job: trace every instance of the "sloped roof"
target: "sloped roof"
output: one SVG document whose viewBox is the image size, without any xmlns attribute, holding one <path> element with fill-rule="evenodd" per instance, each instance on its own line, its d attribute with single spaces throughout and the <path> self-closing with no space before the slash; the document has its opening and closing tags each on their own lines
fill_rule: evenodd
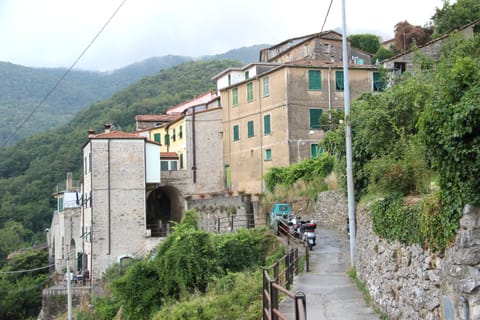
<svg viewBox="0 0 480 320">
<path fill-rule="evenodd" d="M 166 112 L 168 114 L 177 113 L 181 113 L 185 111 L 187 109 L 191 107 L 202 105 L 206 104 L 213 100 L 217 97 L 217 93 L 215 92 L 209 91 L 187 101 L 181 103 L 173 107 L 169 108 Z"/>
<path fill-rule="evenodd" d="M 160 158 L 163 159 L 178 159 L 178 154 L 175 152 L 160 152 Z"/>
<path fill-rule="evenodd" d="M 145 137 L 141 136 L 140 137 L 138 133 L 130 133 L 118 131 L 110 131 L 112 132 L 104 133 L 99 133 L 89 138 L 94 139 L 146 139 Z"/>
<path fill-rule="evenodd" d="M 135 119 L 136 121 L 147 122 L 169 122 L 174 121 L 182 117 L 181 113 L 171 113 L 167 114 L 147 115 L 136 115 Z"/>
</svg>

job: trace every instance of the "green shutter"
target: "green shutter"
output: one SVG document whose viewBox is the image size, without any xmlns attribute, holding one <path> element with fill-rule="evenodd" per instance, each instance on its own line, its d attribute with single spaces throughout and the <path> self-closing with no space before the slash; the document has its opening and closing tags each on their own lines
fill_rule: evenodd
<svg viewBox="0 0 480 320">
<path fill-rule="evenodd" d="M 321 71 L 319 70 L 309 70 L 308 73 L 308 90 L 321 90 Z"/>
<path fill-rule="evenodd" d="M 169 145 L 170 143 L 170 138 L 169 134 L 166 134 L 164 137 L 165 145 Z"/>
<path fill-rule="evenodd" d="M 245 74 L 245 80 L 249 79 L 249 71 L 246 71 Z"/>
<path fill-rule="evenodd" d="M 183 135 L 182 129 L 182 125 L 180 125 L 179 128 L 179 134 L 178 132 L 179 139 L 181 139 Z"/>
<path fill-rule="evenodd" d="M 337 71 L 335 72 L 336 82 L 336 90 L 341 91 L 345 90 L 344 89 L 344 75 L 343 71 Z"/>
<path fill-rule="evenodd" d="M 319 153 L 318 144 L 311 144 L 311 157 L 313 158 L 319 155 Z"/>
<path fill-rule="evenodd" d="M 263 96 L 265 97 L 270 95 L 269 88 L 269 77 L 264 77 L 263 80 Z"/>
<path fill-rule="evenodd" d="M 238 105 L 238 88 L 236 87 L 232 89 L 232 104 L 235 105 L 233 106 Z"/>
<path fill-rule="evenodd" d="M 225 189 L 230 189 L 231 187 L 231 172 L 230 167 L 229 165 L 225 165 Z"/>
<path fill-rule="evenodd" d="M 254 136 L 254 121 L 248 121 L 247 125 L 248 129 L 248 138 L 250 138 Z"/>
<path fill-rule="evenodd" d="M 271 159 L 271 149 L 266 149 L 265 152 L 265 161 L 270 161 Z"/>
<path fill-rule="evenodd" d="M 154 141 L 157 141 L 155 142 L 161 143 L 161 138 L 160 133 L 155 133 L 154 136 Z"/>
<path fill-rule="evenodd" d="M 247 85 L 247 102 L 252 102 L 253 100 L 253 83 L 251 82 L 250 81 Z"/>
<path fill-rule="evenodd" d="M 310 129 L 321 129 L 321 125 L 320 120 L 322 113 L 322 109 L 311 109 L 309 110 L 310 116 Z"/>
<path fill-rule="evenodd" d="M 269 115 L 265 115 L 264 118 L 264 135 L 272 134 L 271 133 L 271 127 L 270 120 L 271 116 Z"/>
<path fill-rule="evenodd" d="M 233 126 L 233 137 L 234 141 L 238 141 L 239 139 L 239 127 L 240 126 L 237 125 Z"/>
</svg>

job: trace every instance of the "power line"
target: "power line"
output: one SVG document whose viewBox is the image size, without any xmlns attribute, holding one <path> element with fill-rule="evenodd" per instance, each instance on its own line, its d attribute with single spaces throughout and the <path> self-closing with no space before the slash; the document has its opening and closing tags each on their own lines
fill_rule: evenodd
<svg viewBox="0 0 480 320">
<path fill-rule="evenodd" d="M 4 146 L 7 146 L 10 140 L 25 124 L 29 120 L 30 120 L 33 115 L 44 103 L 49 97 L 58 87 L 72 70 L 78 62 L 93 44 L 100 35 L 115 16 L 127 0 L 123 0 L 121 4 L 117 8 L 111 16 L 88 44 L 78 57 L 73 63 L 65 72 L 62 76 L 35 107 L 19 125 L 15 129 L 12 134 L 9 135 L 5 141 Z"/>
<path fill-rule="evenodd" d="M 0 272 L 0 274 L 9 274 L 24 273 L 36 271 L 49 268 L 53 266 L 54 266 L 54 264 L 50 264 L 50 265 L 40 267 L 32 269 L 17 270 L 11 271 Z"/>
<path fill-rule="evenodd" d="M 324 27 L 328 17 L 333 1 L 334 0 L 331 0 L 330 3 L 329 7 L 324 20 L 321 30 L 322 33 L 324 28 Z"/>
</svg>

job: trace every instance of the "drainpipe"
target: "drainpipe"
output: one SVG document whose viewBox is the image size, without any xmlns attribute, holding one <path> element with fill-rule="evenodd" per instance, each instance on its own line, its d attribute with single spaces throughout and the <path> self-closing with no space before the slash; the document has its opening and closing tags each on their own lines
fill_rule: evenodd
<svg viewBox="0 0 480 320">
<path fill-rule="evenodd" d="M 262 177 L 264 174 L 263 169 L 264 171 L 264 166 L 263 141 L 264 129 L 264 125 L 262 117 L 262 99 L 261 88 L 262 88 L 260 79 L 259 79 L 257 75 L 256 78 L 258 83 L 259 111 L 259 124 L 260 130 L 259 134 L 260 150 L 260 157 L 259 155 L 260 163 L 260 171 Z M 260 179 L 260 192 L 264 192 L 264 183 L 263 179 Z"/>
<path fill-rule="evenodd" d="M 329 117 L 329 122 L 331 125 L 331 117 L 332 117 L 331 113 L 332 105 L 331 88 L 331 67 L 329 67 L 328 70 L 328 106 L 329 114 L 328 119 Z"/>
<path fill-rule="evenodd" d="M 107 144 L 107 151 L 108 157 L 107 161 L 108 179 L 107 183 L 108 193 L 107 202 L 108 224 L 108 246 L 107 255 L 111 255 L 111 160 L 110 145 L 111 139 L 108 139 Z"/>
<path fill-rule="evenodd" d="M 193 164 L 192 168 L 193 174 L 193 182 L 195 185 L 196 181 L 196 169 L 197 171 L 196 164 L 196 135 L 195 130 L 196 110 L 195 105 L 192 109 L 192 148 Z"/>
</svg>

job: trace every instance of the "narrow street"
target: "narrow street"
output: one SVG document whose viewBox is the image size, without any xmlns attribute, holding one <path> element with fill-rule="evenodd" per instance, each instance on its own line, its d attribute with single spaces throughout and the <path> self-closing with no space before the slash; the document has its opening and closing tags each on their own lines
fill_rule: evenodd
<svg viewBox="0 0 480 320">
<path fill-rule="evenodd" d="M 379 319 L 373 308 L 367 305 L 361 293 L 347 273 L 350 267 L 350 259 L 349 242 L 345 233 L 333 230 L 318 228 L 316 232 L 317 238 L 317 244 L 310 253 L 310 272 L 303 272 L 296 277 L 291 291 L 295 292 L 300 291 L 306 293 L 307 313 L 307 320 L 364 320 Z M 286 299 L 280 303 L 280 311 L 286 315 L 289 320 L 294 320 L 294 305 L 292 299 Z"/>
</svg>

